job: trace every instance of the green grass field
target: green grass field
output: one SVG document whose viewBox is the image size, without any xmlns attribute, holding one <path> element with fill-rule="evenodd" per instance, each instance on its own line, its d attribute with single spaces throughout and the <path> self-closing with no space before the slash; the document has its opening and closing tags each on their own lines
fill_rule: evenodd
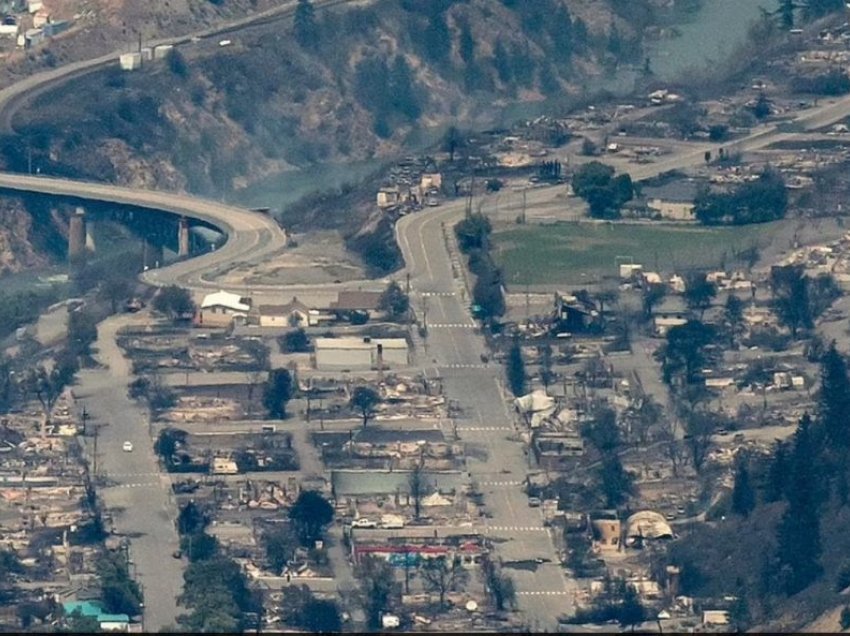
<svg viewBox="0 0 850 636">
<path fill-rule="evenodd" d="M 734 255 L 755 245 L 763 247 L 782 229 L 783 222 L 734 227 L 713 227 L 648 224 L 620 224 L 562 223 L 547 225 L 512 226 L 495 229 L 493 236 L 493 254 L 504 272 L 507 285 L 536 285 L 575 284 L 597 280 L 603 276 L 617 276 L 617 257 L 631 257 L 646 270 L 668 273 L 696 268 L 718 267 L 725 261 L 727 268 L 739 264 Z"/>
</svg>

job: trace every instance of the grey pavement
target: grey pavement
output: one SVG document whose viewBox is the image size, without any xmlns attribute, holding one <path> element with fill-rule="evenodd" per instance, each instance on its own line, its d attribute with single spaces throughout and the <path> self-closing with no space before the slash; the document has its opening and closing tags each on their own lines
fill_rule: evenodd
<svg viewBox="0 0 850 636">
<path fill-rule="evenodd" d="M 183 562 L 170 556 L 180 546 L 175 524 L 177 512 L 170 488 L 170 478 L 161 473 L 152 446 L 147 413 L 127 397 L 127 385 L 131 377 L 130 366 L 115 342 L 117 328 L 139 318 L 118 314 L 99 324 L 96 357 L 102 368 L 80 370 L 74 392 L 90 416 L 87 427 L 98 426 L 97 449 L 97 473 L 105 478 L 106 486 L 98 489 L 113 519 L 115 532 L 128 537 L 130 542 L 129 553 L 132 563 L 131 573 L 136 574 L 144 592 L 144 626 L 147 631 L 156 631 L 165 626 L 174 624 L 180 612 L 175 600 L 182 591 Z M 89 457 L 94 453 L 93 437 L 86 437 L 86 444 Z M 125 441 L 133 442 L 133 452 L 124 452 L 121 447 Z"/>
</svg>

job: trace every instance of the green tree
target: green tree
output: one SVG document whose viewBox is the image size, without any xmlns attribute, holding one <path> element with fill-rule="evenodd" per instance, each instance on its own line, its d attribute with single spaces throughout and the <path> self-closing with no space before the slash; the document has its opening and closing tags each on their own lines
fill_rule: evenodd
<svg viewBox="0 0 850 636">
<path fill-rule="evenodd" d="M 181 539 L 180 543 L 181 549 L 186 557 L 192 562 L 211 559 L 217 555 L 219 551 L 219 544 L 217 538 L 208 534 L 204 531 L 200 531 L 192 534 L 184 535 Z"/>
<path fill-rule="evenodd" d="M 635 588 L 631 585 L 626 585 L 622 600 L 620 604 L 617 619 L 622 628 L 631 627 L 633 632 L 635 626 L 645 621 L 647 617 L 648 613 L 643 605 Z"/>
<path fill-rule="evenodd" d="M 808 278 L 804 275 L 804 269 L 802 265 L 790 265 L 786 266 L 775 266 L 771 269 L 770 282 L 773 294 L 773 308 L 781 322 L 791 330 L 792 337 L 796 338 L 799 329 L 811 329 L 814 325 L 809 296 Z"/>
<path fill-rule="evenodd" d="M 714 341 L 715 331 L 713 327 L 699 321 L 691 320 L 683 325 L 670 328 L 667 333 L 667 343 L 661 352 L 663 356 L 663 362 L 662 366 L 664 381 L 670 384 L 674 376 L 682 376 L 686 383 L 692 383 L 696 381 L 699 373 L 706 364 L 705 347 Z"/>
<path fill-rule="evenodd" d="M 688 277 L 685 288 L 684 297 L 690 309 L 699 311 L 701 320 L 705 310 L 709 308 L 717 292 L 716 287 L 712 282 L 708 281 L 705 272 L 697 272 Z"/>
<path fill-rule="evenodd" d="M 795 5 L 794 0 L 779 0 L 779 7 L 778 11 L 780 18 L 780 23 L 782 27 L 791 30 L 794 26 L 794 11 Z"/>
<path fill-rule="evenodd" d="M 484 574 L 486 588 L 498 611 L 503 611 L 515 605 L 516 599 L 516 589 L 512 578 L 508 575 L 503 573 L 501 568 L 497 567 L 491 559 L 485 558 L 482 569 Z"/>
<path fill-rule="evenodd" d="M 492 230 L 491 224 L 487 216 L 479 213 L 475 213 L 460 221 L 455 227 L 455 233 L 458 239 L 460 249 L 464 252 L 469 252 L 475 249 L 487 249 L 488 244 L 488 240 Z"/>
<path fill-rule="evenodd" d="M 749 456 L 744 452 L 739 452 L 736 461 L 735 466 L 734 485 L 732 495 L 732 510 L 735 514 L 746 517 L 752 512 L 756 505 L 756 498 L 754 489 L 750 479 L 749 468 Z"/>
<path fill-rule="evenodd" d="M 182 79 L 188 78 L 189 72 L 189 68 L 185 58 L 179 50 L 172 48 L 168 53 L 166 57 L 167 66 L 174 75 Z"/>
<path fill-rule="evenodd" d="M 267 410 L 269 419 L 283 419 L 287 416 L 286 411 L 286 407 L 292 396 L 293 390 L 293 382 L 289 370 L 281 368 L 270 371 L 263 395 L 263 405 Z"/>
<path fill-rule="evenodd" d="M 807 0 L 804 6 L 804 15 L 807 20 L 814 20 L 829 14 L 838 12 L 844 10 L 844 0 Z"/>
<path fill-rule="evenodd" d="M 113 275 L 102 281 L 98 287 L 98 298 L 109 302 L 112 314 L 117 313 L 119 304 L 129 299 L 133 291 L 133 286 L 124 276 Z"/>
<path fill-rule="evenodd" d="M 298 538 L 289 526 L 276 526 L 262 534 L 262 540 L 267 560 L 273 571 L 280 576 L 286 566 L 294 557 L 295 551 L 298 546 Z"/>
<path fill-rule="evenodd" d="M 171 427 L 167 427 L 160 430 L 156 441 L 154 445 L 154 451 L 162 460 L 168 466 L 172 465 L 174 460 L 174 456 L 178 448 L 185 443 L 188 434 L 185 431 Z"/>
<path fill-rule="evenodd" d="M 399 591 L 391 565 L 387 562 L 372 556 L 366 556 L 355 568 L 355 576 L 360 581 L 361 591 L 361 603 L 365 611 L 367 619 L 367 624 L 370 629 L 381 629 L 381 614 L 392 609 L 392 605 Z"/>
<path fill-rule="evenodd" d="M 196 307 L 188 290 L 175 285 L 170 285 L 159 290 L 153 301 L 153 309 L 169 316 L 173 319 L 185 314 L 192 314 Z"/>
<path fill-rule="evenodd" d="M 318 43 L 319 33 L 315 15 L 315 10 L 310 0 L 298 0 L 294 16 L 294 32 L 296 41 L 304 48 L 310 48 L 315 47 Z"/>
<path fill-rule="evenodd" d="M 334 511 L 332 506 L 318 491 L 307 490 L 301 492 L 289 512 L 289 516 L 300 539 L 304 545 L 311 545 L 322 537 L 323 527 L 333 520 Z"/>
<path fill-rule="evenodd" d="M 350 400 L 350 407 L 361 414 L 363 427 L 365 427 L 370 419 L 376 415 L 377 411 L 377 407 L 381 401 L 380 396 L 374 388 L 367 386 L 359 386 L 354 388 Z"/>
<path fill-rule="evenodd" d="M 603 457 L 598 473 L 599 483 L 608 508 L 615 508 L 625 503 L 634 492 L 633 476 L 625 470 L 619 457 L 616 453 L 606 453 Z"/>
<path fill-rule="evenodd" d="M 455 153 L 460 149 L 464 148 L 466 144 L 465 136 L 456 126 L 450 126 L 443 137 L 443 141 L 442 146 L 444 151 L 449 153 L 449 161 L 453 162 L 455 157 Z"/>
<path fill-rule="evenodd" d="M 461 58 L 467 66 L 474 62 L 475 54 L 475 42 L 471 32 L 470 26 L 468 22 L 464 20 L 460 24 L 459 51 Z"/>
<path fill-rule="evenodd" d="M 91 346 L 97 339 L 97 317 L 92 313 L 83 309 L 79 309 L 68 314 L 67 329 L 68 327 L 68 347 L 71 353 L 76 356 L 89 355 Z"/>
<path fill-rule="evenodd" d="M 416 121 L 421 114 L 421 107 L 414 83 L 412 72 L 407 61 L 403 55 L 397 55 L 389 72 L 388 83 L 389 94 L 393 111 L 402 115 L 412 121 Z"/>
<path fill-rule="evenodd" d="M 786 594 L 792 595 L 804 589 L 821 575 L 822 569 L 820 562 L 821 551 L 820 522 L 818 511 L 817 477 L 813 459 L 817 456 L 811 428 L 811 420 L 808 414 L 803 414 L 794 437 L 791 459 L 791 472 L 786 490 L 788 505 L 779 525 L 777 535 L 777 554 L 782 584 Z"/>
<path fill-rule="evenodd" d="M 66 628 L 57 630 L 59 631 L 78 634 L 101 633 L 100 624 L 96 616 L 85 616 L 78 610 L 65 617 Z"/>
<path fill-rule="evenodd" d="M 711 445 L 711 438 L 722 422 L 725 423 L 725 417 L 715 412 L 700 410 L 693 410 L 688 413 L 685 421 L 686 437 L 687 446 L 690 452 L 693 465 L 697 473 L 701 472 Z"/>
<path fill-rule="evenodd" d="M 785 498 L 786 486 L 790 469 L 790 460 L 788 454 L 788 450 L 787 443 L 783 441 L 777 441 L 768 469 L 765 482 L 764 493 L 764 498 L 766 502 L 775 502 Z"/>
<path fill-rule="evenodd" d="M 818 402 L 820 423 L 826 437 L 827 447 L 844 457 L 850 447 L 850 389 L 846 361 L 832 342 L 823 357 L 821 363 L 821 387 Z"/>
<path fill-rule="evenodd" d="M 179 534 L 184 535 L 196 534 L 204 531 L 209 522 L 209 518 L 199 506 L 193 501 L 190 501 L 180 508 L 177 520 L 177 527 Z"/>
<path fill-rule="evenodd" d="M 133 616 L 139 614 L 142 600 L 142 595 L 138 584 L 130 578 L 127 562 L 123 553 L 104 553 L 97 562 L 97 572 L 101 584 L 103 603 L 109 613 L 121 613 Z"/>
<path fill-rule="evenodd" d="M 298 328 L 288 332 L 281 337 L 280 341 L 281 350 L 286 353 L 300 353 L 309 352 L 311 348 L 310 339 L 303 328 L 299 327 Z"/>
<path fill-rule="evenodd" d="M 850 606 L 845 606 L 842 610 L 840 616 L 840 625 L 842 630 L 847 630 L 850 626 Z"/>
<path fill-rule="evenodd" d="M 279 608 L 284 622 L 288 625 L 305 630 L 310 633 L 317 634 L 328 634 L 339 633 L 342 628 L 342 621 L 340 611 L 336 602 L 331 600 L 316 599 L 306 585 L 297 586 L 293 585 L 285 588 L 283 601 Z"/>
<path fill-rule="evenodd" d="M 391 281 L 381 296 L 379 303 L 379 309 L 386 311 L 395 320 L 403 318 L 407 315 L 409 308 L 409 298 L 397 282 Z"/>
<path fill-rule="evenodd" d="M 522 355 L 519 339 L 515 338 L 510 347 L 506 361 L 506 374 L 509 388 L 514 395 L 518 397 L 525 395 L 526 389 L 526 379 L 525 364 Z"/>
</svg>

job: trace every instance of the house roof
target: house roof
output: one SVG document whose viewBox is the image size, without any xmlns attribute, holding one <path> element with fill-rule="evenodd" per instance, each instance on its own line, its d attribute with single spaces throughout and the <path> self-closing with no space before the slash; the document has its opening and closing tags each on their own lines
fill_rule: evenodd
<svg viewBox="0 0 850 636">
<path fill-rule="evenodd" d="M 330 308 L 340 310 L 374 310 L 378 308 L 382 292 L 370 291 L 340 291 L 336 302 L 332 303 Z"/>
<path fill-rule="evenodd" d="M 288 315 L 295 311 L 307 314 L 311 310 L 306 304 L 298 300 L 297 297 L 293 297 L 292 301 L 286 304 L 279 305 L 275 304 L 259 305 L 259 311 L 261 315 Z"/>
<path fill-rule="evenodd" d="M 97 617 L 98 621 L 102 623 L 106 622 L 117 623 L 129 623 L 130 619 L 128 615 L 124 614 L 99 614 Z"/>
<path fill-rule="evenodd" d="M 205 296 L 200 307 L 204 309 L 211 307 L 221 306 L 238 311 L 242 311 L 246 312 L 250 310 L 250 306 L 244 302 L 242 297 L 237 294 L 223 291 L 218 291 Z"/>
<path fill-rule="evenodd" d="M 77 611 L 83 616 L 88 617 L 97 617 L 103 613 L 104 609 L 101 603 L 97 601 L 69 601 L 62 604 L 65 614 L 69 615 Z"/>
<path fill-rule="evenodd" d="M 677 179 L 666 184 L 658 186 L 643 186 L 642 193 L 646 199 L 658 199 L 666 201 L 675 202 L 692 203 L 697 195 L 699 185 L 698 181 L 687 179 Z"/>
</svg>

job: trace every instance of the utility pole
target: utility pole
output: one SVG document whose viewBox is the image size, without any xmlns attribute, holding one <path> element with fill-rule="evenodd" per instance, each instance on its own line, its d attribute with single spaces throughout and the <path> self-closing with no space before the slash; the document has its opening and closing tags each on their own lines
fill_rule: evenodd
<svg viewBox="0 0 850 636">
<path fill-rule="evenodd" d="M 523 187 L 522 192 L 522 202 L 521 219 L 521 223 L 524 224 L 526 223 L 526 218 L 527 196 L 527 189 Z"/>
<path fill-rule="evenodd" d="M 99 426 L 95 423 L 94 432 L 94 442 L 93 465 L 93 471 L 94 479 L 97 480 L 97 461 L 98 455 L 97 446 L 98 440 Z"/>
</svg>

